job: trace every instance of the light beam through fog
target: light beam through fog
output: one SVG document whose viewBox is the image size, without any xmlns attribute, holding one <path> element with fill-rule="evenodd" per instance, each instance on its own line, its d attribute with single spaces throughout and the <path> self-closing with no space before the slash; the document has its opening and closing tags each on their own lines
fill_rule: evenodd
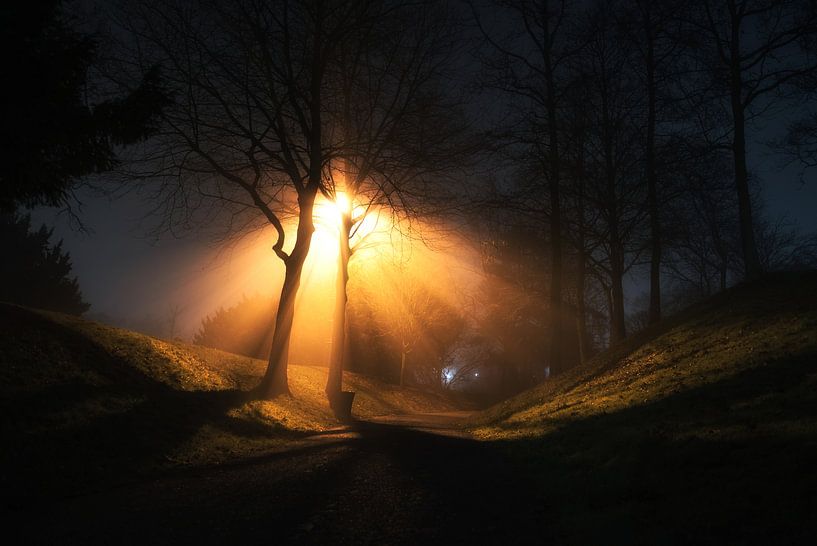
<svg viewBox="0 0 817 546">
<path fill-rule="evenodd" d="M 357 248 L 350 262 L 349 305 L 371 307 L 372 315 L 416 346 L 425 343 L 422 330 L 413 325 L 426 310 L 419 308 L 414 294 L 404 297 L 406 290 L 421 291 L 461 315 L 469 315 L 472 311 L 463 308 L 464 295 L 474 290 L 480 276 L 478 252 L 456 236 L 415 221 L 411 227 L 411 236 L 406 235 L 407 227 L 393 225 L 391 215 L 373 208 L 367 211 L 356 205 L 353 215 L 366 213 L 354 233 L 352 242 Z M 197 330 L 202 319 L 220 308 L 233 306 L 244 296 L 258 295 L 277 298 L 283 279 L 283 266 L 270 248 L 275 236 L 273 228 L 249 234 L 202 257 L 194 269 L 201 273 L 174 293 L 173 301 L 181 301 L 185 309 L 182 332 L 188 338 Z M 320 197 L 315 207 L 316 227 L 297 299 L 290 353 L 291 363 L 326 365 L 330 357 L 339 250 L 338 237 L 339 210 L 335 204 Z M 286 225 L 288 250 L 294 238 L 294 227 Z M 429 244 L 419 240 L 420 233 Z"/>
</svg>

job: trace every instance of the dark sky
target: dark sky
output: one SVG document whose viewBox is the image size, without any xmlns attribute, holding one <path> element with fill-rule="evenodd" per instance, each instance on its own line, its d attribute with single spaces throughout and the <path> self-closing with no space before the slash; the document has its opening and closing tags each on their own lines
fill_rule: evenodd
<svg viewBox="0 0 817 546">
<path fill-rule="evenodd" d="M 79 194 L 83 201 L 82 220 L 89 232 L 81 232 L 70 225 L 66 216 L 53 209 L 37 209 L 33 218 L 55 226 L 55 236 L 63 239 L 65 247 L 69 252 L 85 298 L 91 303 L 91 316 L 107 315 L 123 326 L 146 327 L 146 323 L 160 320 L 177 291 L 192 282 L 202 256 L 207 250 L 207 242 L 194 237 L 179 239 L 165 237 L 158 241 L 146 235 L 148 227 L 141 219 L 147 207 L 134 196 L 128 196 L 112 201 L 104 197 Z"/>
</svg>

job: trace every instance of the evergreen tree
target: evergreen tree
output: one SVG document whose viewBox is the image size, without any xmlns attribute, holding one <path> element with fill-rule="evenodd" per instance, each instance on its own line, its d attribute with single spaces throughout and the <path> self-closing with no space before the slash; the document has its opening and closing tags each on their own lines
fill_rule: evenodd
<svg viewBox="0 0 817 546">
<path fill-rule="evenodd" d="M 54 229 L 49 229 L 44 225 L 36 231 L 32 231 L 30 216 L 21 216 L 14 214 L 0 214 L 0 245 L 4 258 L 0 263 L 0 300 L 28 306 L 79 315 L 88 310 L 90 305 L 84 301 L 76 278 L 70 276 L 72 266 L 69 254 L 62 250 L 62 241 L 52 246 L 49 241 Z"/>
<path fill-rule="evenodd" d="M 72 29 L 58 0 L 5 3 L 0 14 L 0 63 L 4 76 L 4 99 L 1 107 L 3 125 L 0 134 L 0 209 L 10 213 L 20 206 L 48 205 L 58 206 L 70 203 L 72 186 L 78 177 L 111 169 L 116 164 L 115 147 L 139 142 L 154 132 L 156 115 L 170 101 L 160 87 L 158 68 L 148 70 L 140 85 L 124 96 L 107 100 L 93 96 L 93 86 L 89 85 L 88 73 L 97 56 L 95 40 Z"/>
</svg>

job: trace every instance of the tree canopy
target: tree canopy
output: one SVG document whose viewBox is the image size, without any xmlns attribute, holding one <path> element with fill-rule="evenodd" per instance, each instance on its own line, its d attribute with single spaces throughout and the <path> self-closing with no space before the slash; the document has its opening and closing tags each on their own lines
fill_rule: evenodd
<svg viewBox="0 0 817 546">
<path fill-rule="evenodd" d="M 158 69 L 153 67 L 129 94 L 103 100 L 89 83 L 89 72 L 97 57 L 97 45 L 93 37 L 75 31 L 58 0 L 48 0 L 39 2 L 15 2 L 4 5 L 0 19 L 0 61 L 5 78 L 2 112 L 3 128 L 0 146 L 0 208 L 9 212 L 17 207 L 38 205 L 61 206 L 70 204 L 74 185 L 80 177 L 109 170 L 116 164 L 116 147 L 137 142 L 152 133 L 154 116 L 170 100 L 161 89 Z"/>
</svg>

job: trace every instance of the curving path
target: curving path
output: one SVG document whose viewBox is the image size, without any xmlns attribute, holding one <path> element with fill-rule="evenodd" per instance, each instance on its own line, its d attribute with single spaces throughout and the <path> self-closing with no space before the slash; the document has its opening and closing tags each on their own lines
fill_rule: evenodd
<svg viewBox="0 0 817 546">
<path fill-rule="evenodd" d="M 34 511 L 17 514 L 18 539 L 25 542 L 146 544 L 217 543 L 254 544 L 532 544 L 553 542 L 549 536 L 544 500 L 531 489 L 531 481 L 504 456 L 502 447 L 473 440 L 458 427 L 469 413 L 386 416 L 294 443 L 291 449 L 213 467 L 193 469 L 77 498 L 63 500 Z"/>
</svg>

